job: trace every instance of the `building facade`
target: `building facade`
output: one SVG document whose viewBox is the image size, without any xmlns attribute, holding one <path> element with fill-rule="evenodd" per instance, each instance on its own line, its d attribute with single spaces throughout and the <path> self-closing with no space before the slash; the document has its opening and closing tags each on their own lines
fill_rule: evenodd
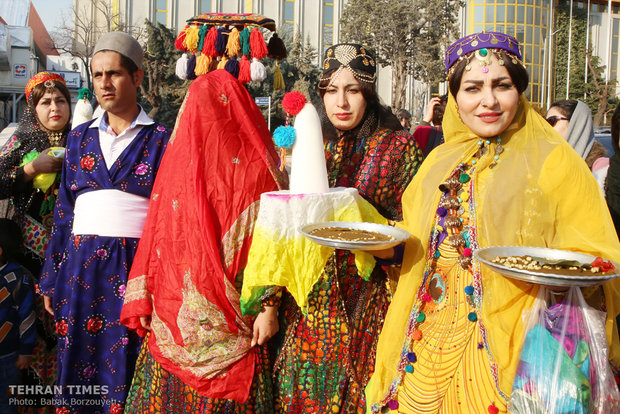
<svg viewBox="0 0 620 414">
<path fill-rule="evenodd" d="M 459 24 L 462 35 L 482 31 L 501 31 L 514 36 L 521 42 L 524 61 L 530 74 L 530 85 L 525 95 L 534 103 L 545 108 L 554 98 L 554 78 L 552 69 L 554 62 L 554 11 L 560 2 L 572 4 L 574 8 L 589 9 L 588 28 L 588 42 L 594 55 L 598 56 L 605 67 L 605 79 L 618 81 L 620 30 L 620 1 L 602 0 L 466 0 L 465 7 L 459 11 Z M 145 19 L 162 23 L 178 32 L 188 18 L 203 13 L 259 13 L 275 19 L 279 32 L 294 33 L 298 31 L 318 50 L 317 64 L 320 64 L 322 52 L 332 44 L 338 43 L 340 36 L 339 21 L 347 0 L 110 0 L 114 10 L 130 25 L 139 25 Z M 425 85 L 410 78 L 407 88 L 407 108 L 419 117 L 432 93 L 446 93 L 446 85 Z M 379 72 L 379 94 L 386 103 L 391 101 L 391 74 L 389 68 L 381 68 Z M 94 0 L 74 0 L 75 3 L 89 3 Z M 618 84 L 615 94 L 620 94 L 620 81 Z"/>
<path fill-rule="evenodd" d="M 555 99 L 563 99 L 554 93 L 553 67 L 554 63 L 554 36 L 558 28 L 554 24 L 554 16 L 555 10 L 560 2 L 577 9 L 589 9 L 586 25 L 588 28 L 587 41 L 593 55 L 598 56 L 605 67 L 604 80 L 618 81 L 620 10 L 620 1 L 598 0 L 585 1 L 557 0 L 468 0 L 467 6 L 462 14 L 463 24 L 466 33 L 485 31 L 501 31 L 516 37 L 521 44 L 524 61 L 530 75 L 530 85 L 526 93 L 530 101 L 546 108 Z M 616 90 L 616 94 L 620 94 L 620 85 Z M 585 76 L 583 82 L 588 82 Z"/>
</svg>

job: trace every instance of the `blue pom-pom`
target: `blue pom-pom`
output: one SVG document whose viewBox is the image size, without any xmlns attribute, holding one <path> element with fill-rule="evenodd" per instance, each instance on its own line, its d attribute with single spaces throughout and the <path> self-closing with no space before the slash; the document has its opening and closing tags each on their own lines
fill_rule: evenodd
<svg viewBox="0 0 620 414">
<path fill-rule="evenodd" d="M 290 148 L 294 144 L 296 137 L 296 132 L 294 127 L 288 126 L 278 126 L 274 132 L 274 138 L 276 145 L 282 148 Z"/>
</svg>

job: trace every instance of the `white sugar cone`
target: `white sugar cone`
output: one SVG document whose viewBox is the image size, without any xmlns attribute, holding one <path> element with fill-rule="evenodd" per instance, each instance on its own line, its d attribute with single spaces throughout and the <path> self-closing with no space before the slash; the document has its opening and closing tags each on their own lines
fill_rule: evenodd
<svg viewBox="0 0 620 414">
<path fill-rule="evenodd" d="M 304 107 L 296 117 L 294 125 L 296 132 L 296 139 L 292 149 L 290 183 L 290 193 L 297 194 L 325 193 L 329 191 L 322 132 L 319 116 L 314 106 L 310 103 L 306 103 Z"/>
</svg>

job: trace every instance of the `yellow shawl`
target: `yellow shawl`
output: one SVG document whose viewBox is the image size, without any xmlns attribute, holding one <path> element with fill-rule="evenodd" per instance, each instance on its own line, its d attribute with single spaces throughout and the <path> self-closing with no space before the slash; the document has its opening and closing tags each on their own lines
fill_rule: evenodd
<svg viewBox="0 0 620 414">
<path fill-rule="evenodd" d="M 604 199 L 595 179 L 583 160 L 545 120 L 533 110 L 525 97 L 521 96 L 518 110 L 513 123 L 501 135 L 501 142 L 505 149 L 496 168 L 488 169 L 493 157 L 487 156 L 480 160 L 473 178 L 476 185 L 473 199 L 477 208 L 476 222 L 479 246 L 512 245 L 547 247 L 578 251 L 620 262 L 620 245 Z M 404 220 L 401 225 L 413 235 L 406 246 L 400 281 L 378 342 L 375 372 L 366 390 L 368 406 L 381 402 L 401 382 L 397 369 L 401 355 L 410 314 L 422 278 L 428 252 L 428 241 L 441 194 L 439 187 L 459 163 L 470 160 L 478 148 L 478 137 L 461 122 L 453 96 L 449 96 L 443 125 L 446 142 L 430 153 L 404 194 L 403 203 Z M 508 279 L 481 265 L 483 296 L 480 321 L 488 330 L 488 345 L 497 365 L 501 391 L 510 396 L 524 333 L 523 311 L 531 307 L 537 295 L 538 286 Z M 603 285 L 607 309 L 606 327 L 611 360 L 620 367 L 620 349 L 615 317 L 620 311 L 620 279 Z"/>
</svg>

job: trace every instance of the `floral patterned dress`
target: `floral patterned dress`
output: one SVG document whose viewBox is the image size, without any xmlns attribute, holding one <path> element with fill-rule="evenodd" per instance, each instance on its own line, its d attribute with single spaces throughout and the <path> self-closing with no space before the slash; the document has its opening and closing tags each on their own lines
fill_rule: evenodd
<svg viewBox="0 0 620 414">
<path fill-rule="evenodd" d="M 128 274 L 138 242 L 137 238 L 120 238 L 97 236 L 73 236 L 72 231 L 74 206 L 77 195 L 102 189 L 114 189 L 149 198 L 156 173 L 170 134 L 164 127 L 155 123 L 144 127 L 108 170 L 99 145 L 98 130 L 87 123 L 72 131 L 67 140 L 68 144 L 62 179 L 54 214 L 54 227 L 41 277 L 40 289 L 44 295 L 52 296 L 58 339 L 58 358 L 57 385 L 62 386 L 61 393 L 56 395 L 57 413 L 84 412 L 121 412 L 131 380 L 140 345 L 139 337 L 119 323 Z"/>
<path fill-rule="evenodd" d="M 354 256 L 347 251 L 337 250 L 323 270 L 322 277 L 309 296 L 307 314 L 303 313 L 289 295 L 283 299 L 282 311 L 285 321 L 280 331 L 285 331 L 285 337 L 275 365 L 277 394 L 276 403 L 278 412 L 365 413 L 364 389 L 373 371 L 375 359 L 376 342 L 390 301 L 386 272 L 382 266 L 376 266 L 368 282 L 358 276 Z M 325 149 L 330 187 L 355 187 L 365 199 L 375 206 L 380 213 L 390 220 L 401 220 L 401 196 L 418 169 L 423 157 L 411 135 L 405 131 L 378 129 L 370 137 L 356 137 L 346 134 L 337 140 L 328 142 Z"/>
</svg>

